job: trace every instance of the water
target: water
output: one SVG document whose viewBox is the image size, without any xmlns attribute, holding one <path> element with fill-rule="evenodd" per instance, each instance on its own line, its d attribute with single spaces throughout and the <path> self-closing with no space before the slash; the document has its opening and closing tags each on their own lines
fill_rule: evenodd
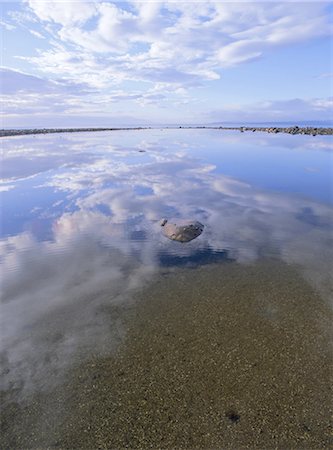
<svg viewBox="0 0 333 450">
<path fill-rule="evenodd" d="M 2 381 L 6 404 L 29 404 L 36 395 L 46 395 L 61 386 L 69 371 L 94 358 L 111 358 L 129 334 L 123 316 L 145 291 L 145 298 L 163 298 L 174 283 L 168 276 L 183 279 L 183 296 L 191 296 L 194 273 L 207 273 L 207 286 L 213 286 L 216 267 L 222 267 L 221 277 L 234 280 L 235 291 L 243 276 L 244 285 L 252 286 L 255 276 L 245 282 L 247 268 L 273 261 L 272 296 L 277 295 L 281 282 L 274 284 L 275 264 L 291 268 L 313 291 L 313 306 L 326 318 L 331 293 L 332 241 L 332 142 L 329 136 L 276 135 L 214 130 L 150 130 L 57 134 L 3 138 L 1 201 L 2 218 L 1 233 L 2 294 L 3 301 L 1 311 Z M 171 241 L 163 236 L 159 222 L 164 217 L 195 219 L 206 226 L 200 237 L 186 244 Z M 276 304 L 266 307 L 264 315 L 273 320 Z M 154 297 L 149 290 L 161 278 L 162 287 Z M 5 413 L 12 423 L 19 423 L 19 412 Z M 237 280 L 234 275 L 240 266 L 245 268 Z M 27 429 L 19 429 L 17 435 L 27 436 Z M 326 334 L 323 330 L 315 335 L 321 338 Z M 282 268 L 286 281 L 289 272 Z M 258 287 L 262 281 L 257 270 Z M 37 433 L 41 433 L 40 424 L 36 424 Z M 204 297 L 209 299 L 208 289 Z"/>
</svg>

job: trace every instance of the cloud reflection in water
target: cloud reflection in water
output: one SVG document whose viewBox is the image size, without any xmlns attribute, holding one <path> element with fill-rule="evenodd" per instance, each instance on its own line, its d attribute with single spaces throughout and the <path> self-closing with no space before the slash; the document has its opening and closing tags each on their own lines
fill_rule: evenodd
<svg viewBox="0 0 333 450">
<path fill-rule="evenodd" d="M 161 138 L 157 130 L 143 133 L 50 135 L 6 140 L 5 162 L 15 154 L 22 162 L 22 166 L 11 165 L 9 181 L 14 193 L 23 182 L 32 204 L 36 200 L 34 209 L 22 216 L 17 208 L 11 208 L 15 232 L 6 234 L 1 242 L 3 304 L 1 314 L 4 378 L 5 386 L 25 383 L 25 387 L 51 382 L 68 363 L 94 353 L 107 353 L 114 348 L 124 331 L 116 309 L 129 301 L 135 290 L 147 284 L 161 268 L 232 260 L 241 263 L 251 263 L 260 258 L 273 257 L 299 266 L 308 280 L 326 296 L 330 287 L 329 268 L 333 260 L 330 250 L 332 246 L 332 208 L 324 203 L 305 197 L 270 191 L 223 173 L 224 164 L 230 165 L 230 156 L 223 158 L 233 145 L 239 147 L 244 137 L 233 134 L 220 135 L 220 159 L 204 157 L 203 148 L 215 143 L 210 134 L 199 135 L 166 133 Z M 179 244 L 163 237 L 158 221 L 163 217 L 176 217 L 196 219 L 205 224 L 205 230 L 199 238 L 187 244 Z M 32 221 L 43 221 L 50 233 L 41 233 L 39 228 L 27 226 Z M 269 141 L 261 136 L 254 143 L 270 152 Z M 34 171 L 25 171 L 25 158 L 32 158 Z M 55 195 L 45 195 L 43 207 L 37 208 L 39 196 L 50 191 Z M 242 163 L 240 150 L 234 157 L 238 165 Z M 6 195 L 9 191 L 3 193 L 6 210 Z M 31 141 L 36 144 L 32 152 Z M 144 147 L 145 153 L 137 152 Z"/>
</svg>

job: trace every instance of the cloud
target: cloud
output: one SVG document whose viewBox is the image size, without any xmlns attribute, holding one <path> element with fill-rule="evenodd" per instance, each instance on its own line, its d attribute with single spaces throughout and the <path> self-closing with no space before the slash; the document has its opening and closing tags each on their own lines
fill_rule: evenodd
<svg viewBox="0 0 333 450">
<path fill-rule="evenodd" d="M 31 75 L 20 71 L 2 67 L 0 67 L 0 73 L 2 85 L 1 90 L 2 94 L 9 95 L 20 93 L 29 93 L 34 92 L 42 95 L 47 93 L 50 94 L 54 94 L 58 93 L 71 95 L 75 94 L 88 92 L 88 86 L 81 83 L 75 83 L 65 79 L 55 81 Z"/>
<path fill-rule="evenodd" d="M 29 30 L 30 33 L 34 36 L 40 39 L 46 39 L 46 37 L 40 33 L 34 30 Z"/>
<path fill-rule="evenodd" d="M 282 121 L 307 121 L 332 122 L 333 104 L 332 98 L 320 98 L 306 100 L 298 99 L 267 101 L 253 104 L 237 105 L 230 105 L 222 109 L 210 111 L 206 116 L 208 120 L 213 121 L 247 122 L 264 122 L 271 121 L 275 122 Z"/>
<path fill-rule="evenodd" d="M 42 118 L 44 114 L 76 113 L 94 111 L 98 112 L 98 97 L 92 102 L 90 96 L 96 92 L 83 83 L 75 83 L 74 81 L 63 79 L 59 80 L 51 80 L 32 75 L 19 71 L 6 68 L 0 68 L 0 75 L 2 83 L 2 113 L 6 118 L 6 122 L 11 116 L 22 115 L 35 115 Z"/>
<path fill-rule="evenodd" d="M 327 73 L 323 73 L 317 76 L 316 78 L 323 79 L 328 78 L 332 78 L 333 76 L 333 72 L 325 72 Z"/>
<path fill-rule="evenodd" d="M 51 21 L 65 26 L 82 25 L 90 18 L 96 14 L 96 8 L 93 2 L 81 1 L 77 0 L 75 1 L 63 2 L 56 0 L 45 2 L 37 0 L 29 0 L 28 3 L 30 7 L 39 19 L 46 21 Z"/>
<path fill-rule="evenodd" d="M 95 119 L 121 116 L 140 117 L 144 120 L 158 116 L 161 122 L 175 120 L 198 121 L 194 114 L 200 115 L 203 106 L 200 102 L 200 88 L 220 78 L 227 69 L 265 56 L 276 48 L 329 35 L 331 31 L 329 25 L 328 5 L 322 2 L 308 3 L 246 2 L 150 2 L 132 1 L 124 2 L 50 1 L 26 0 L 20 9 L 8 13 L 11 24 L 39 38 L 32 54 L 25 51 L 15 57 L 23 71 L 4 72 L 5 108 L 9 122 L 14 124 L 20 114 L 22 123 L 28 126 L 35 121 L 38 114 L 40 127 L 50 121 L 51 115 L 66 113 L 72 125 L 84 116 Z M 270 114 L 279 118 L 281 110 L 277 109 Z M 32 67 L 30 75 L 27 67 Z M 319 108 L 319 103 L 312 108 Z"/>
<path fill-rule="evenodd" d="M 0 26 L 9 31 L 11 31 L 15 29 L 16 27 L 13 25 L 8 23 L 1 20 L 0 21 Z"/>
<path fill-rule="evenodd" d="M 183 102 L 188 101 L 187 93 L 180 88 L 172 89 L 160 82 L 154 87 L 145 91 L 139 90 L 133 90 L 129 92 L 119 89 L 115 89 L 103 94 L 83 82 L 77 83 L 67 79 L 59 79 L 53 80 L 6 68 L 0 68 L 0 74 L 3 85 L 2 92 L 2 101 L 3 105 L 2 112 L 6 117 L 6 123 L 10 123 L 11 117 L 30 115 L 29 121 L 32 125 L 35 115 L 41 125 L 40 121 L 51 120 L 52 113 L 54 118 L 52 126 L 57 126 L 58 121 L 55 116 L 60 113 L 67 113 L 66 123 L 72 127 L 75 121 L 80 126 L 84 126 L 84 121 L 89 127 L 96 123 L 96 118 L 90 116 L 94 114 L 102 120 L 105 119 L 105 126 L 109 126 L 146 123 L 151 123 L 137 117 L 132 117 L 128 114 L 121 113 L 115 118 L 112 109 L 115 105 L 124 104 L 135 104 L 135 110 L 139 105 L 141 109 L 149 105 L 159 106 L 166 101 Z M 64 126 L 64 118 L 60 125 Z M 71 118 L 74 114 L 78 117 Z"/>
<path fill-rule="evenodd" d="M 85 123 L 89 126 L 96 122 L 96 118 L 92 117 L 93 113 L 106 122 L 104 126 L 111 126 L 116 123 L 122 125 L 140 123 L 152 123 L 143 119 L 139 120 L 135 116 L 127 118 L 122 113 L 117 120 L 112 114 L 112 106 L 119 104 L 136 104 L 143 108 L 150 105 L 161 107 L 163 103 L 186 104 L 191 100 L 186 89 L 182 87 L 183 83 L 193 80 L 197 77 L 187 77 L 183 74 L 165 70 L 163 75 L 167 78 L 162 82 L 163 76 L 156 74 L 156 83 L 152 89 L 127 91 L 120 89 L 113 89 L 103 93 L 83 82 L 77 83 L 71 80 L 60 78 L 53 80 L 6 68 L 0 68 L 0 73 L 2 81 L 2 89 L 3 113 L 10 116 L 29 114 L 31 123 L 35 114 L 39 121 L 45 116 L 45 120 L 53 114 L 66 113 L 72 127 L 75 121 L 79 126 L 84 126 L 82 119 L 86 116 Z M 205 113 L 203 121 L 210 122 L 229 121 L 233 122 L 270 121 L 331 121 L 333 109 L 333 102 L 332 97 L 327 98 L 276 100 L 240 105 L 229 105 L 223 108 Z M 173 88 L 170 79 L 178 81 Z"/>
<path fill-rule="evenodd" d="M 40 20 L 53 26 L 53 37 L 63 46 L 62 53 L 72 53 L 72 58 L 67 58 L 65 66 L 55 63 L 60 57 L 59 49 L 41 52 L 40 56 L 29 59 L 42 70 L 51 73 L 55 70 L 63 75 L 78 77 L 85 73 L 90 77 L 91 83 L 107 85 L 124 80 L 142 80 L 154 83 L 160 81 L 171 83 L 180 83 L 185 86 L 196 81 L 218 79 L 223 68 L 243 63 L 252 59 L 262 57 L 276 47 L 327 35 L 331 32 L 325 3 L 305 3 L 301 5 L 292 3 L 231 3 L 227 2 L 187 3 L 161 2 L 146 3 L 140 2 L 115 3 L 55 2 L 54 9 L 47 3 L 32 0 L 28 2 L 30 9 Z M 71 60 L 76 53 L 78 60 Z M 98 83 L 97 72 L 102 80 Z"/>
</svg>

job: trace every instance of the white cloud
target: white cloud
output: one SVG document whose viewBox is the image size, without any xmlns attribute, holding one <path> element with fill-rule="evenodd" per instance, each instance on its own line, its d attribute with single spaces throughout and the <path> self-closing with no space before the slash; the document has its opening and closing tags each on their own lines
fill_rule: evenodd
<svg viewBox="0 0 333 450">
<path fill-rule="evenodd" d="M 65 26 L 82 25 L 97 12 L 93 2 L 79 1 L 81 0 L 63 2 L 56 0 L 49 0 L 46 2 L 38 0 L 28 0 L 29 6 L 38 17 L 40 20 L 49 21 Z"/>
<path fill-rule="evenodd" d="M 2 83 L 2 94 L 6 95 L 10 95 L 18 93 L 26 93 L 33 92 L 43 94 L 47 93 L 52 94 L 60 93 L 65 94 L 79 94 L 86 93 L 89 91 L 88 86 L 86 86 L 82 83 L 76 83 L 66 80 L 51 80 L 28 74 L 17 70 L 13 70 L 5 67 L 0 67 L 0 72 Z"/>
<path fill-rule="evenodd" d="M 217 59 L 221 66 L 225 67 L 232 66 L 251 60 L 258 58 L 262 55 L 263 43 L 257 40 L 241 40 L 232 43 L 226 46 L 217 52 Z"/>
<path fill-rule="evenodd" d="M 218 79 L 221 69 L 263 56 L 275 47 L 330 34 L 329 22 L 325 3 L 305 3 L 301 5 L 292 3 L 223 3 L 211 1 L 205 3 L 189 2 L 185 3 L 167 2 L 92 3 L 80 2 L 55 2 L 54 8 L 47 3 L 32 0 L 28 2 L 31 9 L 41 20 L 56 25 L 53 29 L 54 37 L 61 42 L 64 47 L 63 54 L 72 54 L 72 58 L 67 59 L 64 66 L 58 63 L 61 55 L 57 50 L 42 52 L 40 56 L 30 60 L 42 70 L 60 73 L 67 76 L 79 77 L 86 73 L 96 85 L 109 84 L 126 79 L 150 81 L 154 83 L 160 81 L 186 84 L 201 80 Z M 72 61 L 73 55 L 77 56 L 78 60 Z M 90 21 L 89 26 L 85 26 L 85 21 Z M 102 81 L 98 83 L 98 73 Z M 93 67 L 89 62 L 94 59 Z"/>
<path fill-rule="evenodd" d="M 0 75 L 3 83 L 1 99 L 2 103 L 2 114 L 8 116 L 18 114 L 35 114 L 39 115 L 54 113 L 67 112 L 69 113 L 74 111 L 79 112 L 83 109 L 87 112 L 97 108 L 98 98 L 94 97 L 94 101 L 90 100 L 90 95 L 95 92 L 82 83 L 77 83 L 67 80 L 58 80 L 54 81 L 6 68 L 0 68 Z"/>
<path fill-rule="evenodd" d="M 238 123 L 242 121 L 246 122 L 257 121 L 294 121 L 295 123 L 298 121 L 327 121 L 332 122 L 333 106 L 332 98 L 305 99 L 299 99 L 280 100 L 260 102 L 253 104 L 231 105 L 226 106 L 218 110 L 210 111 L 206 117 L 211 121 L 229 121 Z"/>
<path fill-rule="evenodd" d="M 127 105 L 127 110 L 137 111 L 138 107 L 145 109 L 148 105 L 161 107 L 165 104 L 169 105 L 185 105 L 193 101 L 186 90 L 182 86 L 182 82 L 196 79 L 195 75 L 186 77 L 181 73 L 170 70 L 170 73 L 165 70 L 164 75 L 168 73 L 174 79 L 174 84 L 170 83 L 167 76 L 165 82 L 160 82 L 156 76 L 156 84 L 152 88 L 140 89 L 133 89 L 129 92 L 123 89 L 110 89 L 106 92 L 101 92 L 89 86 L 89 77 L 87 73 L 79 83 L 66 79 L 51 80 L 6 68 L 0 68 L 0 72 L 3 83 L 2 96 L 2 113 L 8 117 L 29 114 L 31 121 L 33 116 L 43 117 L 64 113 L 68 115 L 77 115 L 81 120 L 84 115 L 88 117 L 94 114 L 101 118 L 112 119 L 111 126 L 114 119 L 113 113 L 115 105 Z M 227 105 L 223 108 L 205 113 L 201 120 L 208 122 L 227 121 L 286 121 L 290 120 L 297 121 L 311 120 L 328 121 L 332 119 L 333 103 L 332 98 L 299 99 L 292 99 L 281 101 L 274 100 L 249 104 Z M 55 59 L 52 63 L 65 65 L 67 61 L 72 59 L 70 55 L 60 54 L 59 60 Z M 133 116 L 128 123 L 135 124 L 136 120 Z M 90 65 L 94 67 L 98 64 L 91 60 Z M 107 68 L 103 76 L 107 78 Z M 68 125 L 72 123 L 68 117 Z"/>
<path fill-rule="evenodd" d="M 11 31 L 15 29 L 16 27 L 13 25 L 8 23 L 1 20 L 0 21 L 0 26 L 9 31 Z"/>
<path fill-rule="evenodd" d="M 109 118 L 114 105 L 122 103 L 133 104 L 137 110 L 138 105 L 143 108 L 149 105 L 160 105 L 167 101 L 171 101 L 181 103 L 188 102 L 186 91 L 179 88 L 175 91 L 161 82 L 154 87 L 145 91 L 139 90 L 133 90 L 129 93 L 121 89 L 112 89 L 107 93 L 100 93 L 83 83 L 77 83 L 64 79 L 54 81 L 5 68 L 0 68 L 0 74 L 3 82 L 2 97 L 2 113 L 8 117 L 27 114 L 41 118 L 45 115 L 57 114 L 61 113 L 82 115 L 95 114 Z M 130 123 L 134 124 L 137 119 L 132 118 Z"/>
<path fill-rule="evenodd" d="M 297 4 L 292 2 L 283 3 L 271 2 L 153 2 L 133 1 L 125 2 L 49 1 L 27 0 L 19 10 L 9 12 L 8 16 L 14 25 L 38 38 L 47 37 L 38 43 L 31 54 L 25 51 L 15 56 L 20 67 L 32 67 L 33 75 L 13 73 L 13 77 L 5 75 L 9 82 L 4 83 L 6 110 L 13 119 L 20 113 L 38 115 L 61 113 L 102 116 L 126 114 L 134 118 L 139 104 L 139 117 L 154 117 L 157 110 L 160 121 L 167 122 L 179 113 L 176 120 L 197 121 L 204 106 L 201 102 L 200 88 L 209 82 L 220 78 L 224 70 L 265 56 L 277 47 L 330 34 L 327 4 L 321 2 Z M 314 111 L 325 110 L 323 102 L 319 101 L 311 106 Z M 272 116 L 280 117 L 280 107 L 274 103 L 275 110 L 271 112 Z M 33 98 L 32 92 L 44 94 Z M 167 116 L 166 107 L 174 111 Z M 252 110 L 257 110 L 256 105 L 252 105 Z"/>
<path fill-rule="evenodd" d="M 40 33 L 34 30 L 30 29 L 29 32 L 34 36 L 41 39 L 46 39 L 46 37 Z"/>
<path fill-rule="evenodd" d="M 323 73 L 317 76 L 316 78 L 322 79 L 327 78 L 333 78 L 333 72 L 325 72 L 327 73 Z"/>
<path fill-rule="evenodd" d="M 311 103 L 312 106 L 317 110 L 323 111 L 327 111 L 331 113 L 333 112 L 333 97 L 325 99 L 314 99 Z"/>
</svg>

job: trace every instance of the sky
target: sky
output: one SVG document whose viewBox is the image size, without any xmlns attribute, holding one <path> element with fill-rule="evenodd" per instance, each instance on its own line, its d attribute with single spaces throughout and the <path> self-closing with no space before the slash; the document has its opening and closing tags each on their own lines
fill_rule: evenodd
<svg viewBox="0 0 333 450">
<path fill-rule="evenodd" d="M 310 2 L 290 1 L 286 2 L 176 1 L 108 1 L 27 0 L 19 2 L 1 2 L 1 65 L 2 127 L 100 127 L 171 124 L 203 124 L 231 122 L 281 122 L 332 121 L 332 16 L 333 4 L 319 1 Z"/>
</svg>

